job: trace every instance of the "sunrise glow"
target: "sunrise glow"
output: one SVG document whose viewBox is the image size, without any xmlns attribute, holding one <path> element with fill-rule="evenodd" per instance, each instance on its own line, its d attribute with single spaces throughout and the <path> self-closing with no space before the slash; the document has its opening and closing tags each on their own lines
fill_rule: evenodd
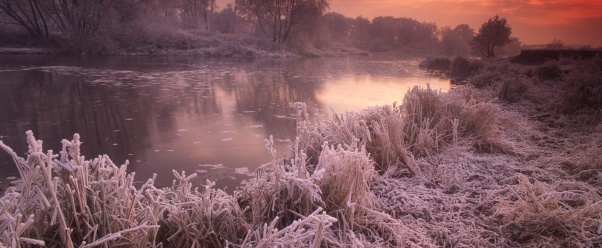
<svg viewBox="0 0 602 248">
<path fill-rule="evenodd" d="M 489 18 L 497 14 L 507 18 L 513 29 L 513 36 L 518 37 L 524 44 L 545 44 L 550 42 L 554 39 L 559 39 L 568 44 L 602 46 L 602 32 L 598 32 L 602 26 L 602 1 L 594 0 L 559 0 L 545 1 L 537 0 L 523 1 L 487 0 L 483 1 L 473 0 L 441 0 L 437 1 L 425 0 L 396 1 L 392 0 L 331 0 L 330 5 L 330 11 L 337 12 L 349 17 L 363 16 L 370 19 L 377 16 L 409 17 L 419 21 L 434 22 L 439 26 L 449 26 L 453 27 L 459 24 L 465 23 L 477 30 L 479 26 Z M 218 0 L 218 6 L 224 6 L 235 1 L 230 0 Z"/>
</svg>

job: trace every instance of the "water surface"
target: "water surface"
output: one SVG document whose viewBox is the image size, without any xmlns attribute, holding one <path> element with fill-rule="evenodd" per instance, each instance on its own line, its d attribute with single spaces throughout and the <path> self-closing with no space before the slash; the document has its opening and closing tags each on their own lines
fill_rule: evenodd
<svg viewBox="0 0 602 248">
<path fill-rule="evenodd" d="M 38 139 L 44 140 L 44 148 L 59 152 L 61 139 L 72 139 L 73 133 L 80 133 L 83 142 L 82 149 L 88 159 L 106 153 L 118 166 L 129 160 L 129 170 L 136 172 L 136 179 L 143 182 L 157 172 L 159 186 L 171 185 L 173 170 L 199 173 L 198 181 L 209 179 L 217 182 L 217 187 L 233 189 L 242 180 L 250 178 L 257 167 L 271 161 L 264 145 L 267 137 L 273 134 L 279 158 L 285 158 L 289 143 L 295 136 L 293 112 L 288 106 L 290 102 L 305 102 L 312 115 L 321 114 L 329 117 L 334 113 L 359 110 L 370 106 L 400 103 L 408 89 L 416 85 L 447 91 L 450 87 L 449 81 L 432 76 L 417 68 L 421 59 L 401 59 L 389 57 L 364 57 L 293 59 L 212 59 L 189 57 L 70 57 L 62 55 L 0 55 L 0 138 L 22 156 L 26 153 L 25 131 L 32 130 Z M 2 151 L 0 155 L 0 189 L 7 186 L 6 178 L 18 176 L 11 158 Z"/>
</svg>

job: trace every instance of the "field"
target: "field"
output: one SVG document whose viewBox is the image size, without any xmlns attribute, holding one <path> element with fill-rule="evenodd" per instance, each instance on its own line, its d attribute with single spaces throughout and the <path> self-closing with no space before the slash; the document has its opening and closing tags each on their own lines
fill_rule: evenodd
<svg viewBox="0 0 602 248">
<path fill-rule="evenodd" d="M 155 188 L 153 178 L 138 184 L 133 173 L 127 173 L 127 163 L 118 167 L 107 155 L 86 160 L 79 151 L 85 149 L 76 133 L 72 140 L 62 140 L 63 149 L 56 154 L 45 150 L 31 132 L 27 133 L 28 155 L 22 159 L 1 141 L 0 146 L 12 156 L 21 176 L 18 185 L 9 189 L 0 200 L 0 244 L 9 247 L 118 247 L 346 247 L 350 246 L 395 247 L 594 247 L 602 244 L 602 58 L 596 57 L 586 60 L 561 59 L 538 65 L 513 64 L 505 60 L 472 61 L 462 58 L 446 61 L 437 58 L 434 67 L 460 77 L 465 84 L 446 93 L 415 87 L 408 92 L 400 105 L 378 106 L 354 112 L 341 113 L 328 120 L 308 116 L 304 103 L 290 103 L 297 116 L 297 138 L 291 146 L 292 153 L 288 159 L 276 159 L 257 170 L 255 178 L 232 194 L 213 188 L 213 182 L 193 186 L 194 174 L 173 171 L 175 180 L 170 188 Z M 273 155 L 272 138 L 266 140 L 267 151 Z M 428 59 L 423 65 L 429 69 Z"/>
</svg>

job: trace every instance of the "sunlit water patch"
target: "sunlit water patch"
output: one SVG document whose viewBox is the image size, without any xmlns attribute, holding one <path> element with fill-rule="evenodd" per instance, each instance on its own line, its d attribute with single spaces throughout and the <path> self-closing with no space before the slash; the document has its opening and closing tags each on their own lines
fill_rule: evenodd
<svg viewBox="0 0 602 248">
<path fill-rule="evenodd" d="M 188 57 L 72 57 L 45 55 L 1 55 L 0 66 L 0 138 L 22 155 L 26 152 L 24 131 L 32 129 L 38 138 L 44 140 L 45 149 L 60 150 L 60 139 L 71 139 L 74 132 L 82 136 L 84 154 L 88 157 L 107 154 L 119 165 L 129 160 L 129 170 L 135 171 L 137 180 L 143 181 L 157 173 L 157 184 L 164 186 L 171 184 L 173 170 L 199 173 L 198 180 L 216 180 L 218 187 L 233 189 L 243 180 L 251 178 L 257 167 L 271 161 L 265 146 L 265 140 L 272 134 L 278 159 L 285 159 L 288 154 L 288 146 L 295 137 L 295 118 L 288 104 L 292 102 L 306 102 L 311 115 L 321 114 L 327 118 L 334 112 L 340 113 L 378 105 L 401 103 L 405 92 L 415 85 L 446 91 L 450 88 L 449 81 L 433 77 L 418 69 L 419 60 L 375 57 L 301 59 L 223 59 L 211 60 Z M 11 159 L 4 153 L 0 153 L 0 162 L 4 169 L 0 171 L 1 188 L 8 186 L 7 178 L 18 175 Z"/>
</svg>

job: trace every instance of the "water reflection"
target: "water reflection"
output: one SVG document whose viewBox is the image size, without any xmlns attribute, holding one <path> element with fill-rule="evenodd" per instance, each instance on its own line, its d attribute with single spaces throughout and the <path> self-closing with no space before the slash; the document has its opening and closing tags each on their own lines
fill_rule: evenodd
<svg viewBox="0 0 602 248">
<path fill-rule="evenodd" d="M 430 84 L 433 89 L 449 90 L 449 81 L 431 77 L 417 70 L 417 60 L 400 60 L 365 57 L 359 58 L 224 60 L 210 60 L 187 57 L 110 57 L 90 58 L 38 55 L 2 55 L 0 66 L 0 116 L 0 137 L 20 154 L 25 153 L 24 132 L 31 129 L 39 139 L 44 139 L 46 149 L 60 150 L 60 139 L 71 139 L 73 132 L 81 133 L 86 158 L 107 153 L 118 165 L 129 159 L 129 170 L 137 172 L 137 179 L 143 181 L 157 172 L 159 185 L 168 186 L 172 179 L 172 169 L 199 173 L 199 180 L 209 179 L 218 181 L 218 187 L 235 187 L 241 179 L 248 178 L 258 166 L 271 160 L 264 146 L 264 139 L 270 135 L 274 136 L 281 159 L 287 151 L 288 141 L 295 138 L 294 121 L 287 103 L 301 101 L 307 103 L 312 114 L 331 114 L 331 110 L 342 112 L 401 101 L 404 93 L 415 84 Z M 16 173 L 11 159 L 2 152 L 0 158 L 4 168 L 0 173 L 0 181 Z"/>
</svg>

